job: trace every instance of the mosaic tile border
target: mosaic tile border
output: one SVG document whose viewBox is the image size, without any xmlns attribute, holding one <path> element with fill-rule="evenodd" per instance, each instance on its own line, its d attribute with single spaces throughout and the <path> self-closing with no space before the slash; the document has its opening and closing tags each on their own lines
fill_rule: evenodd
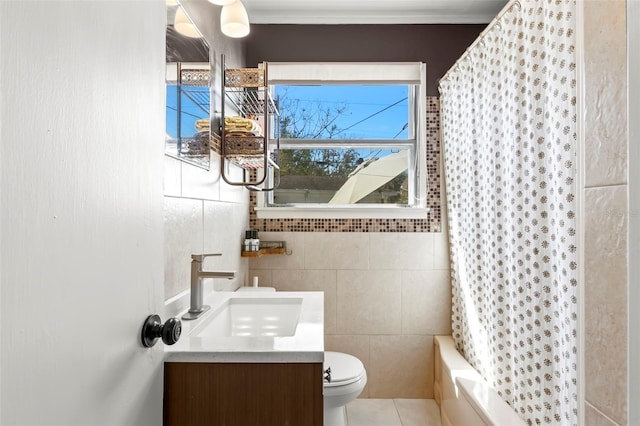
<svg viewBox="0 0 640 426">
<path fill-rule="evenodd" d="M 258 219 L 254 210 L 257 200 L 256 192 L 250 192 L 249 209 L 249 224 L 251 229 L 256 229 L 263 232 L 440 232 L 442 224 L 441 183 L 440 167 L 441 155 L 440 128 L 440 102 L 438 96 L 428 96 L 426 116 L 427 122 L 427 138 L 426 145 L 428 181 L 427 206 L 430 210 L 426 219 Z"/>
</svg>

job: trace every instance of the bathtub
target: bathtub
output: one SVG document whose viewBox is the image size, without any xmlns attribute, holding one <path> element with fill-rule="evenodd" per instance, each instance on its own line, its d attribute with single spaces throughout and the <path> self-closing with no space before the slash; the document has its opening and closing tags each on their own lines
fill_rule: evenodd
<svg viewBox="0 0 640 426">
<path fill-rule="evenodd" d="M 435 350 L 435 366 L 434 397 L 440 408 L 442 426 L 468 426 L 472 425 L 521 426 L 527 425 L 513 410 L 487 383 L 480 375 L 463 357 L 457 350 L 451 336 L 435 336 L 434 340 Z"/>
</svg>

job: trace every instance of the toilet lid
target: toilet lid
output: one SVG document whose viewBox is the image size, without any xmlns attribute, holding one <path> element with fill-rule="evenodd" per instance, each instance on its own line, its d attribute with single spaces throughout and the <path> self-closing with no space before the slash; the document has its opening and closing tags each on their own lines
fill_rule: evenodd
<svg viewBox="0 0 640 426">
<path fill-rule="evenodd" d="M 356 357 L 343 353 L 326 351 L 325 354 L 323 366 L 323 371 L 331 367 L 331 382 L 324 382 L 324 386 L 339 386 L 349 384 L 358 380 L 362 376 L 364 369 L 362 362 Z"/>
</svg>

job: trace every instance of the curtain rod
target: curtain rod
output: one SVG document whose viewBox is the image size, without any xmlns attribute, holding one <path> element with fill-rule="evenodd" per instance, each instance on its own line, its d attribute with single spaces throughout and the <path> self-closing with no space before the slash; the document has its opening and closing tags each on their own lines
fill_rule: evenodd
<svg viewBox="0 0 640 426">
<path fill-rule="evenodd" d="M 440 87 L 440 82 L 448 78 L 449 74 L 455 70 L 458 66 L 461 61 L 467 57 L 471 49 L 472 49 L 478 44 L 483 41 L 486 34 L 493 29 L 496 25 L 500 25 L 500 21 L 504 15 L 510 11 L 514 6 L 521 7 L 520 0 L 510 0 L 496 16 L 492 20 L 487 26 L 479 35 L 470 46 L 466 48 L 464 53 L 459 57 L 451 68 L 445 73 L 443 77 L 438 80 L 438 87 Z"/>
</svg>

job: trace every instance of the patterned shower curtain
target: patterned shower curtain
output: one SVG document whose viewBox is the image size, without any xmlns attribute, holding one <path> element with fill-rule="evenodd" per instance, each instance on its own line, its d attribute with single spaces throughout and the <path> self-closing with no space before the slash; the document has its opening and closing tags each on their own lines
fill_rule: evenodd
<svg viewBox="0 0 640 426">
<path fill-rule="evenodd" d="M 577 316 L 576 155 L 576 109 L 575 2 L 564 0 L 522 0 L 509 2 L 504 12 L 440 82 L 442 124 L 451 252 L 453 297 L 453 336 L 459 350 L 524 420 L 532 424 L 577 424 Z"/>
</svg>

